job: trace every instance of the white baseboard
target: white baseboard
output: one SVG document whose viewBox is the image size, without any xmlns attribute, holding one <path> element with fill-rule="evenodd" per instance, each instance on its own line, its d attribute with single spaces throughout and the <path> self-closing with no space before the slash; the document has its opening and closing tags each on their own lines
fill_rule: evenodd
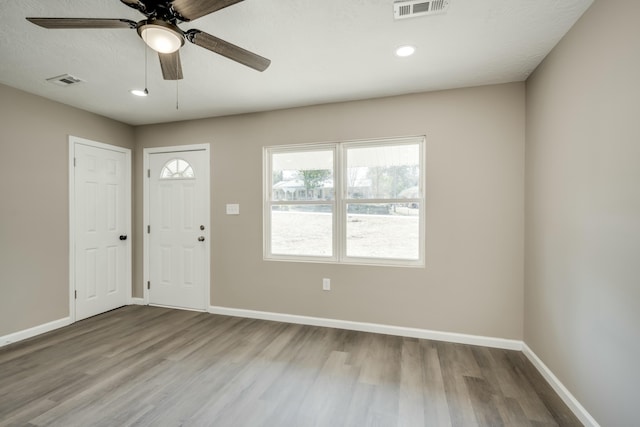
<svg viewBox="0 0 640 427">
<path fill-rule="evenodd" d="M 30 338 L 65 326 L 69 325 L 73 322 L 69 316 L 68 317 L 53 321 L 43 324 L 24 330 L 13 333 L 0 337 L 0 347 Z"/>
<path fill-rule="evenodd" d="M 531 362 L 551 386 L 554 390 L 582 423 L 587 427 L 600 427 L 598 423 L 569 391 L 553 373 L 531 349 L 526 343 L 523 343 L 522 351 L 524 354 Z"/>
<path fill-rule="evenodd" d="M 466 344 L 522 351 L 522 341 L 490 337 L 435 331 L 415 328 L 392 326 L 379 324 L 331 319 L 260 311 L 249 310 L 215 306 L 210 306 L 208 311 L 213 314 L 250 318 L 290 323 L 334 328 L 391 335 Z"/>
<path fill-rule="evenodd" d="M 216 314 L 289 323 L 317 326 L 408 337 L 482 346 L 511 350 L 522 351 L 569 408 L 586 427 L 600 427 L 597 422 L 559 380 L 523 341 L 429 330 L 370 323 L 349 321 L 251 310 L 214 306 L 210 306 L 208 310 L 211 314 Z"/>
<path fill-rule="evenodd" d="M 154 307 L 166 308 L 170 309 L 188 311 L 201 312 L 206 313 L 209 311 L 206 309 L 202 309 L 183 307 L 174 306 L 159 304 L 148 304 L 149 306 Z"/>
<path fill-rule="evenodd" d="M 208 312 L 214 314 L 316 326 L 408 337 L 482 346 L 520 351 L 524 354 L 581 422 L 588 427 L 601 427 L 598 423 L 533 351 L 527 344 L 521 341 L 490 337 L 453 333 L 406 327 L 402 327 L 371 323 L 340 320 L 251 310 L 231 308 L 218 306 L 209 306 Z M 72 324 L 71 316 L 26 329 L 0 337 L 0 347 L 4 346 L 42 334 Z M 145 305 L 144 298 L 131 298 L 131 305 Z"/>
</svg>

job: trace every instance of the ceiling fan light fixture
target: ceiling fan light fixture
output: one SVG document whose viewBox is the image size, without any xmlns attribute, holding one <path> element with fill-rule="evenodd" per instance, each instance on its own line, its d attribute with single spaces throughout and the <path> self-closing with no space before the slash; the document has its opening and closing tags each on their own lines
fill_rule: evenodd
<svg viewBox="0 0 640 427">
<path fill-rule="evenodd" d="M 184 43 L 184 35 L 177 27 L 163 21 L 151 20 L 152 21 L 147 21 L 138 27 L 138 33 L 145 43 L 152 49 L 160 53 L 172 53 L 178 50 Z"/>
</svg>

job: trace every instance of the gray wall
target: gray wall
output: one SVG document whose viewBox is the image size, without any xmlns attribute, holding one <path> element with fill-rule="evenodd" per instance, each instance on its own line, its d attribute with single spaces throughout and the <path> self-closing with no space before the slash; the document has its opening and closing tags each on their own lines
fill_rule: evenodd
<svg viewBox="0 0 640 427">
<path fill-rule="evenodd" d="M 136 128 L 136 169 L 141 176 L 143 148 L 169 145 L 211 143 L 211 193 L 212 233 L 211 305 L 404 326 L 522 340 L 523 328 L 524 172 L 524 83 L 509 84 L 309 107 L 263 113 L 140 127 Z M 416 134 L 426 134 L 426 268 L 370 267 L 343 265 L 264 261 L 262 257 L 262 146 L 375 138 Z M 142 296 L 142 247 L 136 247 L 134 285 L 136 296 Z M 142 223 L 142 183 L 139 179 L 135 189 L 137 223 Z M 241 215 L 232 217 L 224 214 L 226 203 L 239 203 Z M 332 292 L 323 292 L 320 286 L 322 277 L 332 278 Z M 136 241 L 143 241 L 140 229 Z"/>
<path fill-rule="evenodd" d="M 525 341 L 602 426 L 638 426 L 639 413 L 640 349 L 640 82 L 640 3 L 636 0 L 597 0 L 527 82 L 526 213 Z"/>
<path fill-rule="evenodd" d="M 525 85 L 509 84 L 142 127 L 134 128 L 0 85 L 0 336 L 68 316 L 68 189 L 67 138 L 69 134 L 131 148 L 136 144 L 134 164 L 136 242 L 141 242 L 142 200 L 142 148 L 208 142 L 212 144 L 212 272 L 211 301 L 213 305 L 352 320 L 518 339 L 523 339 L 602 425 L 633 425 L 637 420 L 637 386 L 640 382 L 640 261 L 640 95 L 639 2 L 632 0 L 597 0 L 526 83 L 526 164 L 525 159 Z M 347 140 L 411 134 L 427 134 L 427 265 L 424 269 L 268 262 L 262 260 L 261 182 L 262 178 L 261 148 L 265 145 Z M 142 245 L 135 244 L 134 294 L 142 296 Z M 241 203 L 241 216 L 224 216 L 225 203 Z M 321 277 L 332 277 L 332 292 L 321 292 Z"/>
<path fill-rule="evenodd" d="M 134 132 L 132 127 L 11 88 L 0 84 L 0 336 L 63 318 L 69 315 L 69 247 L 68 134 L 133 149 Z"/>
</svg>

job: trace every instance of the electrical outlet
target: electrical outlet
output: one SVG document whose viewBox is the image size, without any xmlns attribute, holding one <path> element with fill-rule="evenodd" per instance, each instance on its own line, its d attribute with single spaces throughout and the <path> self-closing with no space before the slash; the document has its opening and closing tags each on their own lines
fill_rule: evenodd
<svg viewBox="0 0 640 427">
<path fill-rule="evenodd" d="M 322 282 L 323 290 L 325 291 L 329 291 L 331 290 L 330 279 L 328 278 L 323 278 Z"/>
</svg>

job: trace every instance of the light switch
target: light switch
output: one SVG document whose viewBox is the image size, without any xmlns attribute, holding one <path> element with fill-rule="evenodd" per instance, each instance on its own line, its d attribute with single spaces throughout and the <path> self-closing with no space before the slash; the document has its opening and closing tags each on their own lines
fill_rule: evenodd
<svg viewBox="0 0 640 427">
<path fill-rule="evenodd" d="M 227 204 L 226 207 L 226 214 L 229 215 L 239 215 L 239 204 Z"/>
</svg>

